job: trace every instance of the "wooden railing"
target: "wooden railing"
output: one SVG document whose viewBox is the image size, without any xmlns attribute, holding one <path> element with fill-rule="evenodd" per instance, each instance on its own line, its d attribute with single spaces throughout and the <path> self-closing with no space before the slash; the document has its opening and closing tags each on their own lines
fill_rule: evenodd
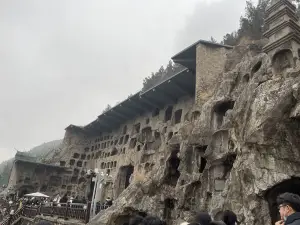
<svg viewBox="0 0 300 225">
<path fill-rule="evenodd" d="M 84 223 L 88 223 L 89 222 L 90 210 L 91 205 L 90 203 L 86 205 L 85 204 L 73 203 L 69 204 L 65 203 L 61 203 L 55 206 L 47 206 L 43 205 L 37 206 L 26 205 L 21 208 L 17 210 L 12 214 L 5 217 L 4 218 L 2 222 L 0 222 L 0 225 L 10 225 L 17 221 L 21 216 L 27 217 L 30 218 L 34 218 L 39 215 L 46 216 L 57 216 L 57 217 L 65 219 L 65 220 L 70 219 L 74 219 L 80 221 Z M 96 214 L 100 213 L 99 212 L 108 208 L 108 206 L 102 205 L 98 205 L 96 208 Z"/>
<path fill-rule="evenodd" d="M 88 222 L 88 213 L 89 215 L 88 205 L 87 205 L 76 203 L 69 204 L 65 203 L 61 203 L 55 206 L 47 206 L 43 205 L 39 206 L 25 206 L 23 215 L 26 217 L 33 218 L 38 215 L 51 216 L 57 216 L 61 218 L 68 219 L 74 219 L 79 220 L 83 222 Z"/>
</svg>

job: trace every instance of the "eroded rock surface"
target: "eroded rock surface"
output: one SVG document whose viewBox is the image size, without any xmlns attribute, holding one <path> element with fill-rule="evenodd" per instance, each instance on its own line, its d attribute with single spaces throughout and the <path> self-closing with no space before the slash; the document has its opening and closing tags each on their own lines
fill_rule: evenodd
<svg viewBox="0 0 300 225">
<path fill-rule="evenodd" d="M 253 49 L 257 50 L 253 44 L 236 47 L 231 55 L 240 55 L 243 48 L 243 56 L 233 68 L 222 75 L 221 82 L 217 84 L 216 92 L 210 99 L 198 108 L 200 114 L 196 120 L 185 124 L 173 139 L 165 150 L 164 161 L 163 165 L 156 165 L 152 168 L 151 175 L 141 180 L 133 182 L 114 202 L 114 206 L 96 216 L 90 224 L 117 224 L 120 218 L 139 212 L 146 212 L 160 217 L 177 225 L 183 220 L 187 220 L 198 210 L 207 210 L 214 216 L 224 209 L 230 209 L 237 213 L 242 224 L 271 224 L 271 218 L 275 213 L 273 206 L 269 207 L 276 198 L 276 194 L 283 191 L 291 191 L 298 181 L 291 179 L 289 185 L 285 185 L 284 181 L 300 175 L 299 142 L 300 126 L 299 105 L 300 69 L 296 67 L 284 67 L 279 73 L 274 71 L 275 65 L 266 53 L 253 53 Z M 171 183 L 165 183 L 166 176 L 172 176 L 166 172 L 170 166 L 170 160 L 177 157 L 180 162 L 178 169 L 180 176 Z M 226 68 L 232 67 L 233 61 L 232 56 L 227 64 Z"/>
</svg>

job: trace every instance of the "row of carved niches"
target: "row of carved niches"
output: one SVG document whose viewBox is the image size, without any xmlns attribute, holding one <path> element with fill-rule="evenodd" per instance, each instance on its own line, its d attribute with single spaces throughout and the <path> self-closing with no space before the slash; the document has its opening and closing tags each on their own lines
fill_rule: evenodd
<svg viewBox="0 0 300 225">
<path fill-rule="evenodd" d="M 147 126 L 142 129 L 142 133 L 140 130 L 141 130 L 141 123 L 139 123 L 132 125 L 132 128 L 131 135 L 127 134 L 128 129 L 126 124 L 123 128 L 121 136 L 117 138 L 113 138 L 112 134 L 111 134 L 104 136 L 106 138 L 96 138 L 95 141 L 96 144 L 85 148 L 85 152 L 88 152 L 89 150 L 93 151 L 99 149 L 103 149 L 118 145 L 123 145 L 127 144 L 130 136 L 134 136 L 131 138 L 135 138 L 135 135 L 139 134 L 143 134 L 138 136 L 144 138 L 146 132 L 146 138 L 148 138 L 147 135 L 147 129 L 149 129 L 149 118 L 146 121 L 145 126 Z M 174 112 L 173 111 L 173 106 L 169 106 L 165 111 L 164 117 L 162 121 L 166 123 L 166 122 L 171 121 L 171 124 L 175 125 L 180 123 L 182 120 L 182 114 L 183 110 L 179 109 Z M 193 118 L 196 119 L 199 117 L 199 112 L 197 111 L 193 113 Z M 155 113 L 152 115 L 155 117 L 158 115 L 159 111 Z M 99 143 L 97 143 L 102 141 L 106 141 L 105 142 Z M 113 140 L 110 139 L 115 139 Z"/>
</svg>

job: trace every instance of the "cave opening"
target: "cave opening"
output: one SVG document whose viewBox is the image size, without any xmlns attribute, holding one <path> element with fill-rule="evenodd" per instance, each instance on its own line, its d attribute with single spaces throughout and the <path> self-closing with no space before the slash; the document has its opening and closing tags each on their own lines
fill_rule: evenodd
<svg viewBox="0 0 300 225">
<path fill-rule="evenodd" d="M 176 186 L 178 180 L 180 176 L 180 173 L 178 169 L 180 162 L 178 155 L 180 148 L 180 146 L 179 145 L 175 145 L 177 146 L 173 149 L 169 158 L 167 161 L 167 170 L 165 178 L 165 183 L 172 186 Z"/>
<path fill-rule="evenodd" d="M 175 200 L 173 199 L 167 198 L 169 199 L 165 199 L 164 201 L 164 205 L 163 218 L 166 222 L 167 221 L 171 220 L 172 216 L 172 211 L 174 210 L 175 206 Z"/>
<path fill-rule="evenodd" d="M 225 116 L 227 111 L 233 109 L 235 102 L 230 100 L 229 101 L 225 101 L 218 104 L 214 107 L 214 120 L 215 128 L 218 129 L 222 126 L 224 119 Z"/>
<path fill-rule="evenodd" d="M 116 194 L 117 196 L 130 185 L 131 179 L 131 177 L 134 171 L 134 166 L 130 165 L 120 167 L 119 170 L 117 177 L 117 181 Z"/>
</svg>

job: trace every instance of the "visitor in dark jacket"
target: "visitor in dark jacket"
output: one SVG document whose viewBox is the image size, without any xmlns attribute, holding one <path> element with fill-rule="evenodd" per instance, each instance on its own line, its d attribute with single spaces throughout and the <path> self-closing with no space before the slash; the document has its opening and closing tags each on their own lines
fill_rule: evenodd
<svg viewBox="0 0 300 225">
<path fill-rule="evenodd" d="M 283 193 L 277 197 L 277 203 L 281 219 L 281 220 L 275 223 L 275 225 L 300 225 L 300 196 L 296 194 L 290 193 Z"/>
<path fill-rule="evenodd" d="M 210 215 L 206 212 L 201 211 L 203 212 L 198 212 L 192 221 L 192 222 L 197 223 L 203 225 L 209 225 L 212 220 Z"/>
</svg>

